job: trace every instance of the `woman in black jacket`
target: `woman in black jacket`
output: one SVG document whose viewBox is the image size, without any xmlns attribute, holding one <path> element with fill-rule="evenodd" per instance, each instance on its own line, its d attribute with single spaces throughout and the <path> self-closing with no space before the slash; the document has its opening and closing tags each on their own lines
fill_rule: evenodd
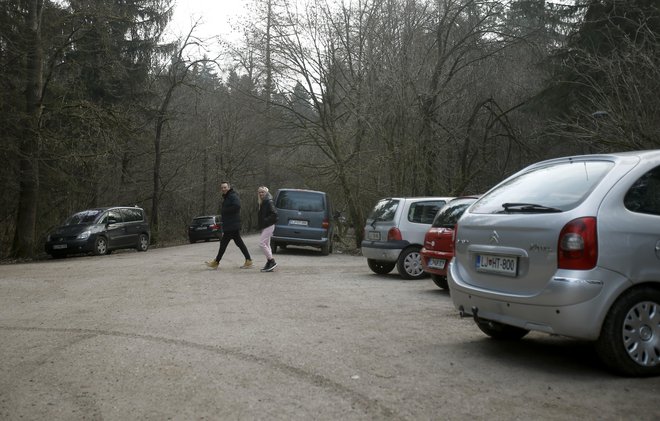
<svg viewBox="0 0 660 421">
<path fill-rule="evenodd" d="M 270 245 L 270 241 L 273 234 L 278 215 L 271 196 L 267 187 L 262 186 L 257 189 L 259 203 L 258 218 L 258 227 L 261 231 L 259 245 L 267 259 L 265 266 L 260 270 L 263 272 L 271 272 L 277 265 L 273 257 Z"/>
</svg>

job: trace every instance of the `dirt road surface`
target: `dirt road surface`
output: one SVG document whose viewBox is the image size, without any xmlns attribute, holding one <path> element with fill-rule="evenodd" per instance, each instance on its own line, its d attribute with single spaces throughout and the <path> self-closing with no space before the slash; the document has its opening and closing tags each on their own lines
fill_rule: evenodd
<svg viewBox="0 0 660 421">
<path fill-rule="evenodd" d="M 404 281 L 394 273 L 383 277 L 370 272 L 363 257 L 335 254 L 323 257 L 311 249 L 288 249 L 276 255 L 279 266 L 274 273 L 238 269 L 244 259 L 232 243 L 218 271 L 207 270 L 202 263 L 216 254 L 218 242 L 152 249 L 145 253 L 130 251 L 97 257 L 79 257 L 0 266 L 0 419 L 5 420 L 219 420 L 323 420 L 539 420 L 660 420 L 660 378 L 634 379 L 612 376 L 600 366 L 589 344 L 538 334 L 513 343 L 491 341 L 478 331 L 471 320 L 459 318 L 448 295 L 428 280 Z M 258 266 L 264 264 L 255 236 L 245 237 Z"/>
</svg>

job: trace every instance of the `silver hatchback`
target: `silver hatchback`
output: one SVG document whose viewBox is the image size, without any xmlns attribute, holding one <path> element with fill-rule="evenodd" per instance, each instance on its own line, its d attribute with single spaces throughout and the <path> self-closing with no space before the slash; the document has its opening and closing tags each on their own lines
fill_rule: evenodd
<svg viewBox="0 0 660 421">
<path fill-rule="evenodd" d="M 455 257 L 449 267 L 448 278 L 452 301 L 462 315 L 471 315 L 480 329 L 489 336 L 499 339 L 520 339 L 531 330 L 595 341 L 595 348 L 604 363 L 620 374 L 641 376 L 660 375 L 660 150 L 611 154 L 576 156 L 544 161 L 528 167 L 501 182 L 470 207 L 459 221 L 455 238 Z"/>
</svg>

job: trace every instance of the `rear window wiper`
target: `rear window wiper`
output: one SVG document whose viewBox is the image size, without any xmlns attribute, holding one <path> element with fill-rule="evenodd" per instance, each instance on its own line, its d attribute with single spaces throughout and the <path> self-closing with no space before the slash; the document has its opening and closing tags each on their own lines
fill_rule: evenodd
<svg viewBox="0 0 660 421">
<path fill-rule="evenodd" d="M 505 212 L 516 212 L 539 213 L 555 213 L 562 212 L 562 210 L 557 208 L 537 204 L 529 203 L 503 203 L 502 206 Z"/>
</svg>

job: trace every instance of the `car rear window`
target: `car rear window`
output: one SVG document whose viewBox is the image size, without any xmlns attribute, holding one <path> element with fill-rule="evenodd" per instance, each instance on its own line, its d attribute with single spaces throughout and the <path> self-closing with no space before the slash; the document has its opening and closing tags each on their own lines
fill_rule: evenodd
<svg viewBox="0 0 660 421">
<path fill-rule="evenodd" d="M 451 201 L 438 211 L 433 222 L 432 227 L 454 228 L 458 220 L 469 206 L 476 201 L 476 198 L 467 198 L 465 199 L 459 199 Z"/>
<path fill-rule="evenodd" d="M 296 191 L 280 191 L 277 198 L 276 207 L 280 209 L 290 210 L 319 212 L 325 210 L 324 201 L 324 197 L 322 194 L 314 192 Z"/>
<path fill-rule="evenodd" d="M 379 201 L 373 209 L 371 213 L 368 218 L 368 220 L 383 221 L 387 222 L 393 220 L 397 209 L 399 204 L 399 200 L 393 199 L 384 199 Z"/>
<path fill-rule="evenodd" d="M 575 160 L 554 163 L 525 172 L 496 187 L 485 195 L 471 208 L 470 212 L 479 214 L 496 213 L 504 212 L 504 204 L 519 204 L 532 205 L 542 213 L 542 207 L 547 207 L 549 211 L 565 211 L 575 208 L 583 201 L 614 166 L 614 162 L 601 160 Z"/>
<path fill-rule="evenodd" d="M 206 217 L 202 218 L 197 218 L 193 219 L 192 225 L 211 225 L 215 224 L 214 218 L 212 217 Z"/>
</svg>

